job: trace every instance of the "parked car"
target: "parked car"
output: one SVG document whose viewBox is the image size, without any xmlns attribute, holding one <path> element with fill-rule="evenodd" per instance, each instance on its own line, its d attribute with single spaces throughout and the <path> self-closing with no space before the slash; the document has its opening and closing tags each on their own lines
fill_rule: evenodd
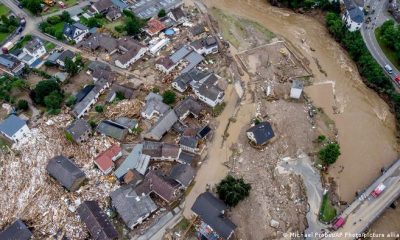
<svg viewBox="0 0 400 240">
<path fill-rule="evenodd" d="M 384 67 L 386 71 L 390 74 L 394 73 L 393 72 L 393 70 L 389 64 L 386 64 L 388 65 L 384 65 L 386 66 Z"/>
<path fill-rule="evenodd" d="M 400 75 L 398 75 L 395 79 L 396 82 L 399 86 L 400 84 Z"/>
</svg>

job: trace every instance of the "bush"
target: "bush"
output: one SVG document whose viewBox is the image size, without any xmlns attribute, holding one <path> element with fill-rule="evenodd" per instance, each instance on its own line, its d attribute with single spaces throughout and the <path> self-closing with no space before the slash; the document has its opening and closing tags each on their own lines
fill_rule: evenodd
<svg viewBox="0 0 400 240">
<path fill-rule="evenodd" d="M 161 18 L 166 16 L 166 12 L 165 9 L 161 9 L 158 14 L 159 15 L 157 16 Z"/>
<path fill-rule="evenodd" d="M 170 90 L 166 90 L 163 94 L 162 96 L 163 98 L 163 102 L 166 104 L 171 104 L 175 103 L 176 99 L 176 95 L 174 91 Z"/>
<path fill-rule="evenodd" d="M 251 185 L 247 183 L 244 182 L 243 178 L 237 179 L 230 175 L 227 175 L 217 186 L 217 192 L 219 196 L 219 198 L 223 201 L 229 206 L 233 207 L 237 205 L 238 203 L 249 195 L 251 189 Z"/>
<path fill-rule="evenodd" d="M 104 107 L 101 105 L 96 105 L 95 110 L 96 112 L 101 113 L 104 111 Z"/>
<path fill-rule="evenodd" d="M 62 100 L 63 102 L 63 97 L 61 93 L 56 91 L 54 91 L 44 98 L 45 107 L 46 106 L 48 110 L 54 110 L 59 109 L 61 108 Z"/>
<path fill-rule="evenodd" d="M 23 99 L 19 99 L 21 100 L 18 100 L 17 104 L 17 108 L 18 110 L 22 110 L 25 111 L 29 109 L 29 105 L 27 101 Z"/>
<path fill-rule="evenodd" d="M 331 143 L 327 145 L 319 151 L 318 155 L 320 159 L 321 160 L 327 165 L 329 165 L 335 163 L 341 153 L 340 152 L 340 146 L 336 143 Z"/>
<path fill-rule="evenodd" d="M 59 85 L 56 81 L 52 80 L 43 80 L 38 83 L 34 89 L 31 94 L 31 97 L 34 102 L 38 104 L 44 104 L 44 98 L 54 92 L 57 92 L 61 94 L 61 89 Z"/>
<path fill-rule="evenodd" d="M 97 127 L 97 123 L 93 120 L 91 120 L 90 119 L 89 124 L 93 130 L 94 129 Z"/>
<path fill-rule="evenodd" d="M 70 95 L 65 102 L 65 105 L 69 107 L 70 107 L 75 104 L 76 98 L 74 95 Z"/>
<path fill-rule="evenodd" d="M 318 142 L 321 143 L 325 141 L 326 140 L 326 136 L 322 135 L 319 135 L 317 139 Z"/>
</svg>

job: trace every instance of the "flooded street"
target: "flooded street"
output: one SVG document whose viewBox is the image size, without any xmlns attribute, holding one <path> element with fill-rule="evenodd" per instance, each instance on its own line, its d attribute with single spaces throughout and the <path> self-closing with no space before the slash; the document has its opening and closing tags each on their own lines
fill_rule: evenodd
<svg viewBox="0 0 400 240">
<path fill-rule="evenodd" d="M 330 170 L 330 175 L 335 178 L 338 185 L 338 193 L 342 200 L 351 201 L 356 191 L 363 188 L 379 175 L 381 167 L 388 165 L 396 159 L 398 147 L 395 136 L 395 121 L 386 103 L 375 93 L 363 84 L 355 66 L 341 48 L 329 35 L 324 26 L 319 23 L 314 19 L 303 15 L 294 14 L 285 10 L 274 8 L 268 5 L 266 0 L 222 0 L 216 1 L 206 0 L 205 2 L 209 8 L 214 6 L 229 14 L 232 14 L 258 22 L 271 31 L 283 37 L 293 43 L 295 47 L 310 61 L 310 65 L 315 77 L 313 86 L 305 90 L 317 107 L 322 107 L 327 115 L 334 121 L 338 130 L 338 140 L 341 146 L 341 155 L 339 159 Z M 310 47 L 316 50 L 311 52 Z M 328 82 L 331 84 L 318 84 Z M 318 63 L 312 59 L 318 59 Z"/>
</svg>

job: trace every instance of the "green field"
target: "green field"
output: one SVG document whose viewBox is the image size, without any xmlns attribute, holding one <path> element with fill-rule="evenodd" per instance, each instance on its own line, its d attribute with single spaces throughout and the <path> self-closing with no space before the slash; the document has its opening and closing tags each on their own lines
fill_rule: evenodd
<svg viewBox="0 0 400 240">
<path fill-rule="evenodd" d="M 10 11 L 5 5 L 1 4 L 0 5 L 0 16 L 4 15 L 8 15 L 8 14 Z"/>
<path fill-rule="evenodd" d="M 0 43 L 4 41 L 9 35 L 9 33 L 0 33 Z"/>
<path fill-rule="evenodd" d="M 323 197 L 320 210 L 319 218 L 321 222 L 327 223 L 333 220 L 336 216 L 336 210 L 332 205 L 328 197 L 328 194 L 325 194 Z"/>
<path fill-rule="evenodd" d="M 375 35 L 378 43 L 385 55 L 394 66 L 398 69 L 400 69 L 400 63 L 398 60 L 395 52 L 386 46 L 381 37 L 380 28 L 381 27 L 379 27 L 375 29 Z"/>
</svg>

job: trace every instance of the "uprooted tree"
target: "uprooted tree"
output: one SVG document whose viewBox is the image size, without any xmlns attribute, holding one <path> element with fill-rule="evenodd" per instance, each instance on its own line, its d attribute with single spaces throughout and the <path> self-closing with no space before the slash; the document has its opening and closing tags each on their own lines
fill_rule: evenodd
<svg viewBox="0 0 400 240">
<path fill-rule="evenodd" d="M 217 186 L 217 192 L 219 196 L 219 198 L 223 201 L 229 206 L 233 207 L 237 205 L 238 203 L 249 195 L 251 189 L 251 185 L 243 180 L 243 178 L 235 178 L 231 175 L 227 175 Z"/>
</svg>

